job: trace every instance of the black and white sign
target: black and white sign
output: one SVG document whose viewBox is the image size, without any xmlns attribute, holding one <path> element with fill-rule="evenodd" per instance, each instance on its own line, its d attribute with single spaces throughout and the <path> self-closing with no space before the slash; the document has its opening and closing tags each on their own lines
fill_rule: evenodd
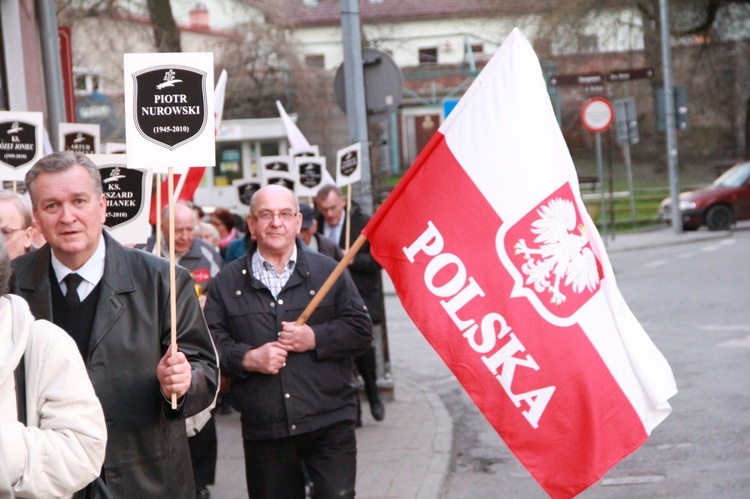
<svg viewBox="0 0 750 499">
<path fill-rule="evenodd" d="M 239 200 L 243 205 L 249 206 L 252 195 L 262 187 L 262 183 L 259 179 L 250 181 L 243 179 L 239 179 L 232 182 L 232 184 L 236 187 Z"/>
<path fill-rule="evenodd" d="M 340 187 L 354 183 L 361 179 L 361 143 L 359 142 L 338 151 L 337 152 L 336 185 Z"/>
<path fill-rule="evenodd" d="M 326 168 L 326 158 L 319 156 L 299 156 L 294 158 L 295 167 L 298 173 L 299 181 L 297 188 L 297 194 L 300 196 L 315 196 L 324 183 L 324 172 Z"/>
<path fill-rule="evenodd" d="M 0 178 L 4 180 L 19 180 L 23 181 L 26 173 L 36 161 L 43 156 L 43 113 L 29 112 L 8 112 L 0 111 L 0 168 Z"/>
<path fill-rule="evenodd" d="M 151 53 L 146 54 L 125 54 L 125 87 L 126 133 L 130 166 L 150 168 L 159 173 L 166 173 L 170 167 L 177 173 L 183 173 L 188 166 L 215 166 L 215 157 L 213 53 Z"/>
<path fill-rule="evenodd" d="M 84 154 L 98 154 L 100 151 L 100 126 L 96 124 L 68 123 L 59 123 L 59 149 L 77 152 Z"/>
<path fill-rule="evenodd" d="M 105 225 L 115 239 L 124 244 L 136 244 L 145 243 L 150 232 L 149 220 L 151 197 L 151 187 L 153 176 L 148 169 L 128 168 L 126 164 L 126 156 L 121 153 L 111 155 L 87 155 L 98 166 L 102 180 L 102 186 L 107 202 Z"/>
</svg>

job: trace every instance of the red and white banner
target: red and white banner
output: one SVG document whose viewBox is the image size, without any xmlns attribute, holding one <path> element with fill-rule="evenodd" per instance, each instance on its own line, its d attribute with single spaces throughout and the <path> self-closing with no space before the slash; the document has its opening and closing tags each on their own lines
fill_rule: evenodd
<svg viewBox="0 0 750 499">
<path fill-rule="evenodd" d="M 671 369 L 631 312 L 620 293 L 602 241 L 581 200 L 575 168 L 554 115 L 538 60 L 526 38 L 515 28 L 363 232 L 371 243 L 371 252 L 389 273 L 405 309 L 512 451 L 550 496 L 573 497 L 601 478 L 613 466 L 644 443 L 651 432 L 672 410 L 667 400 L 677 392 Z"/>
</svg>

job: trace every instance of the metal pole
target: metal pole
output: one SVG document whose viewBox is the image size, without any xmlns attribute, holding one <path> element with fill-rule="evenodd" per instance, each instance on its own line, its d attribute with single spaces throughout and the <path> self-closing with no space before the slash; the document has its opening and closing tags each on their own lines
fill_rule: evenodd
<svg viewBox="0 0 750 499">
<path fill-rule="evenodd" d="M 36 0 L 40 30 L 40 37 L 43 65 L 44 83 L 50 142 L 54 150 L 58 150 L 59 123 L 66 121 L 62 73 L 55 3 L 47 0 Z"/>
<path fill-rule="evenodd" d="M 344 56 L 344 66 L 345 88 L 348 130 L 350 143 L 362 142 L 361 180 L 358 184 L 359 194 L 357 201 L 365 213 L 373 213 L 372 183 L 371 179 L 369 145 L 365 99 L 365 94 L 358 0 L 341 0 L 341 20 Z"/>
<path fill-rule="evenodd" d="M 670 43 L 668 11 L 668 0 L 660 0 L 660 13 L 664 91 L 665 117 L 666 121 L 667 157 L 670 182 L 670 193 L 672 209 L 671 217 L 673 230 L 677 233 L 683 233 L 682 220 L 679 202 L 679 188 L 678 153 L 676 139 L 676 129 L 673 88 L 671 52 Z"/>
<path fill-rule="evenodd" d="M 601 198 L 600 202 L 601 220 L 602 229 L 601 231 L 602 239 L 606 246 L 607 242 L 607 219 L 606 214 L 605 191 L 606 188 L 603 176 L 603 168 L 602 153 L 601 136 L 601 132 L 596 132 L 595 135 L 596 155 L 597 161 L 597 168 L 601 190 Z"/>
</svg>

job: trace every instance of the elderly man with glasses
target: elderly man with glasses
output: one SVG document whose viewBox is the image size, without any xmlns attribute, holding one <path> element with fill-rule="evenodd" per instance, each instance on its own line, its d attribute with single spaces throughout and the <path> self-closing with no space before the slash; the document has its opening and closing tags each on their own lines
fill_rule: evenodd
<svg viewBox="0 0 750 499">
<path fill-rule="evenodd" d="M 299 326 L 294 323 L 336 266 L 335 260 L 308 249 L 298 237 L 302 222 L 298 203 L 292 191 L 277 185 L 269 185 L 256 192 L 251 200 L 248 224 L 254 240 L 245 257 L 228 264 L 213 280 L 204 311 L 219 352 L 222 369 L 232 375 L 232 401 L 241 414 L 248 493 L 253 498 L 305 497 L 304 470 L 310 476 L 316 497 L 354 497 L 356 470 L 356 449 L 357 385 L 352 374 L 352 358 L 366 350 L 372 342 L 371 323 L 365 306 L 348 272 L 339 278 L 304 325 Z"/>
<path fill-rule="evenodd" d="M 32 246 L 32 212 L 29 204 L 24 197 L 15 192 L 9 191 L 0 191 L 0 231 L 11 260 L 28 252 Z"/>
</svg>

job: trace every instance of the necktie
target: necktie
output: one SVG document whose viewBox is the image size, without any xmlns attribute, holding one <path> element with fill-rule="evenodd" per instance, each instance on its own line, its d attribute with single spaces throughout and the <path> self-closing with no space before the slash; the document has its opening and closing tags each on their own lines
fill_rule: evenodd
<svg viewBox="0 0 750 499">
<path fill-rule="evenodd" d="M 83 278 L 79 275 L 75 273 L 70 273 L 62 280 L 65 282 L 67 289 L 65 297 L 66 302 L 71 306 L 76 306 L 80 304 L 80 299 L 77 290 L 78 285 L 82 282 Z"/>
</svg>

